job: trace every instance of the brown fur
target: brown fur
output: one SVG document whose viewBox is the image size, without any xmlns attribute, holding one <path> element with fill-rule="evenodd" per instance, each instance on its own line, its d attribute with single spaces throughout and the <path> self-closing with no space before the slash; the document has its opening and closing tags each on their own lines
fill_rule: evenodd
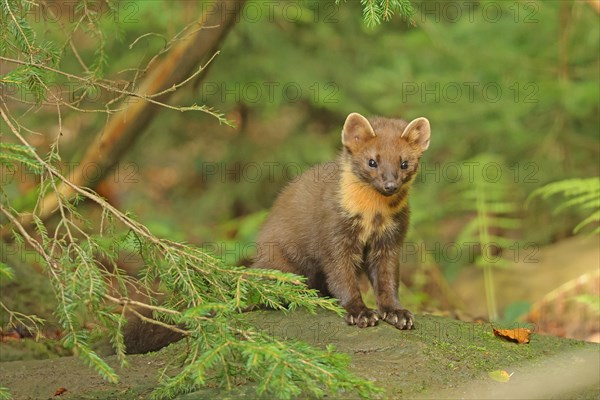
<svg viewBox="0 0 600 400">
<path fill-rule="evenodd" d="M 375 325 L 380 317 L 401 329 L 412 329 L 413 315 L 401 307 L 398 298 L 399 275 L 398 270 L 399 250 L 407 230 L 409 217 L 408 196 L 410 187 L 414 179 L 421 154 L 429 145 L 429 122 L 422 117 L 409 123 L 403 120 L 380 118 L 367 119 L 354 112 L 347 117 L 342 133 L 343 151 L 333 164 L 315 166 L 286 188 L 277 199 L 267 220 L 258 237 L 258 255 L 252 267 L 274 269 L 306 276 L 310 287 L 318 289 L 324 294 L 336 297 L 348 312 L 346 322 L 363 327 Z M 376 294 L 379 313 L 366 307 L 361 297 L 357 278 L 362 272 L 367 274 Z M 406 169 L 400 168 L 403 161 L 409 162 Z M 370 166 L 370 159 L 377 163 L 376 167 Z"/>
</svg>

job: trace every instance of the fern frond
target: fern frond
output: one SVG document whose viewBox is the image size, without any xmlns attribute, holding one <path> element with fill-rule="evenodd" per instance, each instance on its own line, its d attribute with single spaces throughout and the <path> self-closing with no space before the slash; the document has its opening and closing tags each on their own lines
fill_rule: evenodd
<svg viewBox="0 0 600 400">
<path fill-rule="evenodd" d="M 503 249 L 514 245 L 514 240 L 503 236 L 501 232 L 512 231 L 520 228 L 520 220 L 512 216 L 519 212 L 519 204 L 512 201 L 507 200 L 510 192 L 509 182 L 501 177 L 509 176 L 505 172 L 498 175 L 499 179 L 487 177 L 484 170 L 488 165 L 503 166 L 503 160 L 494 154 L 482 154 L 464 163 L 473 166 L 472 174 L 469 174 L 461 184 L 460 200 L 464 209 L 476 215 L 465 227 L 459 236 L 460 242 L 473 241 L 479 244 L 482 253 L 476 256 L 476 265 L 483 268 L 487 307 L 490 320 L 496 320 L 498 316 L 495 295 L 493 268 L 505 265 L 506 261 L 494 256 L 493 248 Z"/>
<path fill-rule="evenodd" d="M 587 225 L 600 223 L 600 177 L 594 177 L 582 179 L 568 179 L 548 184 L 533 191 L 528 198 L 527 205 L 536 197 L 547 199 L 555 195 L 561 195 L 567 199 L 553 210 L 557 213 L 566 209 L 576 209 L 582 211 L 594 210 L 593 212 L 575 227 L 573 232 L 578 233 Z M 596 227 L 592 233 L 596 234 L 600 232 L 600 228 Z"/>
<path fill-rule="evenodd" d="M 596 193 L 600 193 L 600 177 L 594 177 L 582 179 L 578 178 L 574 179 L 568 179 L 548 184 L 538 189 L 531 193 L 530 197 L 533 198 L 537 196 L 540 196 L 545 199 L 557 194 L 561 194 L 567 197 L 577 196 L 583 194 Z"/>
<path fill-rule="evenodd" d="M 573 231 L 575 233 L 579 233 L 583 228 L 589 224 L 595 223 L 598 224 L 600 223 L 600 210 L 596 210 L 595 212 L 590 215 L 576 226 Z M 595 234 L 599 234 L 600 232 L 600 225 L 599 225 L 590 233 Z"/>
</svg>

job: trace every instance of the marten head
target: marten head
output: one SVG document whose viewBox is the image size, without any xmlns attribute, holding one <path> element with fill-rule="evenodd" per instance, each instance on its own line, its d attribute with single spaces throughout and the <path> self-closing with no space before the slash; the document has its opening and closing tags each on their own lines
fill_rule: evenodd
<svg viewBox="0 0 600 400">
<path fill-rule="evenodd" d="M 380 193 L 385 196 L 391 196 L 399 192 L 404 185 L 410 185 L 416 174 L 419 160 L 423 152 L 429 147 L 430 139 L 430 125 L 428 119 L 421 117 L 413 120 L 409 123 L 403 120 L 375 117 L 368 119 L 357 113 L 351 113 L 346 119 L 342 132 L 342 143 L 344 147 L 344 158 L 350 164 L 352 172 L 362 181 L 371 185 Z"/>
</svg>

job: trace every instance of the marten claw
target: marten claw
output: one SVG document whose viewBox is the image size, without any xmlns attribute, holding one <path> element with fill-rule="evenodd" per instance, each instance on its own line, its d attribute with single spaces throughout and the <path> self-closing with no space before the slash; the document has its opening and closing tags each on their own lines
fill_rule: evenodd
<svg viewBox="0 0 600 400">
<path fill-rule="evenodd" d="M 399 309 L 390 311 L 383 312 L 382 319 L 387 322 L 399 329 L 403 330 L 407 330 L 414 329 L 414 318 L 413 314 L 409 311 L 405 309 Z"/>
<path fill-rule="evenodd" d="M 379 315 L 375 310 L 371 310 L 367 309 L 367 310 L 362 311 L 357 314 L 347 314 L 345 318 L 346 322 L 350 325 L 356 325 L 360 328 L 363 328 L 377 325 L 379 319 Z"/>
</svg>

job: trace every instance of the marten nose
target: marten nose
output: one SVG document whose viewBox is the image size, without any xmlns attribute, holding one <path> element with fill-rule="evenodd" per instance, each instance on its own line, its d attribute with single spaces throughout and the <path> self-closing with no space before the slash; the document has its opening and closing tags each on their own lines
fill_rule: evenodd
<svg viewBox="0 0 600 400">
<path fill-rule="evenodd" d="M 384 184 L 384 189 L 387 193 L 391 193 L 395 192 L 398 186 L 397 185 L 394 181 L 389 181 Z"/>
</svg>

